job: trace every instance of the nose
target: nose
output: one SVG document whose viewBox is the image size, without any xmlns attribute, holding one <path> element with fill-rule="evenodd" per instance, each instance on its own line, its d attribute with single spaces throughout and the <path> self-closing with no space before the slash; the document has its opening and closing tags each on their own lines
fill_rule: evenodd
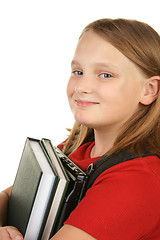
<svg viewBox="0 0 160 240">
<path fill-rule="evenodd" d="M 81 78 L 80 78 L 75 86 L 75 92 L 80 93 L 91 93 L 93 89 L 93 82 L 90 77 L 87 77 L 83 75 L 82 74 Z"/>
</svg>

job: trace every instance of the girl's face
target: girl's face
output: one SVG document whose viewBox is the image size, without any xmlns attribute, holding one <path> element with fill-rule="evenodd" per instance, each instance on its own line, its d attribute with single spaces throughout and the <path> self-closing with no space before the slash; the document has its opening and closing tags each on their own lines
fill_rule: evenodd
<svg viewBox="0 0 160 240">
<path fill-rule="evenodd" d="M 144 93 L 144 83 L 145 77 L 137 66 L 119 51 L 108 42 L 91 30 L 88 30 L 79 41 L 71 65 L 72 71 L 67 88 L 67 93 L 70 106 L 76 121 L 81 123 L 87 126 L 98 130 L 99 129 L 103 130 L 110 129 L 118 130 L 131 115 L 135 112 L 139 105 L 141 98 Z"/>
</svg>

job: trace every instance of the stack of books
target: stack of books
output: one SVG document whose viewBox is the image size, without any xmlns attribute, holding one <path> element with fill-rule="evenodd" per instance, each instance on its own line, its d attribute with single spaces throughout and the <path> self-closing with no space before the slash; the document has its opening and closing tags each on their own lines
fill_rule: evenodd
<svg viewBox="0 0 160 240">
<path fill-rule="evenodd" d="M 72 211 L 83 197 L 88 178 L 85 172 L 84 172 L 66 156 L 56 147 L 52 145 L 50 140 L 44 138 L 40 140 L 32 138 L 27 138 L 19 165 L 9 201 L 8 210 L 8 225 L 17 227 L 23 235 L 25 240 L 35 239 L 36 240 L 49 240 L 59 229 Z"/>
</svg>

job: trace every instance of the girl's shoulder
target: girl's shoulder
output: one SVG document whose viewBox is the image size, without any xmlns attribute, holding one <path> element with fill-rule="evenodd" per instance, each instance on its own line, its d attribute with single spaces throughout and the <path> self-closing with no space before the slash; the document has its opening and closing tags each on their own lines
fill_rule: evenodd
<svg viewBox="0 0 160 240">
<path fill-rule="evenodd" d="M 156 181 L 160 186 L 160 159 L 158 156 L 154 155 L 147 155 L 149 156 L 140 157 L 136 157 L 132 159 L 118 164 L 106 170 L 101 174 L 99 176 L 97 179 L 98 182 L 101 178 L 105 178 L 106 180 L 112 176 L 116 177 L 117 176 L 124 178 L 131 178 L 136 180 L 139 176 L 142 179 L 148 179 L 148 178 L 153 181 Z M 96 185 L 96 180 L 95 183 Z"/>
</svg>

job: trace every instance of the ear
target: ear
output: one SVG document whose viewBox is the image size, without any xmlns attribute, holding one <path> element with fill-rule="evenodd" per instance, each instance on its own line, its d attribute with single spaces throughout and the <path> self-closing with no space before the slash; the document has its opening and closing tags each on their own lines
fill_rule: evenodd
<svg viewBox="0 0 160 240">
<path fill-rule="evenodd" d="M 140 100 L 140 103 L 144 105 L 148 105 L 150 104 L 157 98 L 160 86 L 160 76 L 154 76 L 150 78 L 149 78 L 145 83 L 143 95 Z"/>
</svg>

